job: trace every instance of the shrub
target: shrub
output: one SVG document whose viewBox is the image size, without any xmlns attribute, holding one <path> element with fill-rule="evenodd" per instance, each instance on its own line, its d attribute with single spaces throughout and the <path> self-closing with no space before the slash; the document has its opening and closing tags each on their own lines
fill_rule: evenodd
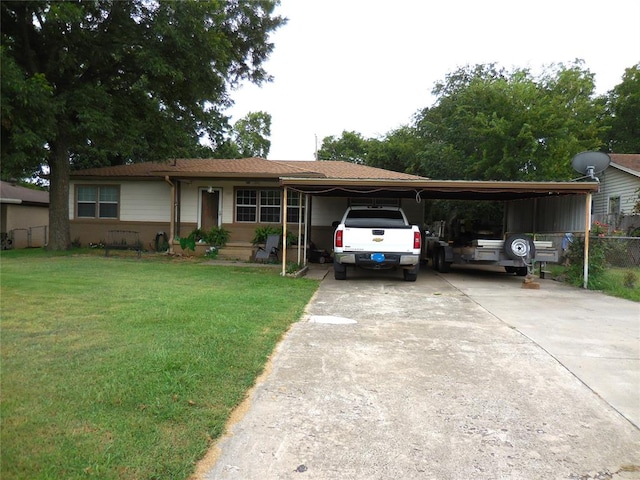
<svg viewBox="0 0 640 480">
<path fill-rule="evenodd" d="M 594 241 L 591 238 L 589 249 L 589 275 L 587 288 L 592 289 L 597 289 L 601 288 L 602 279 L 608 265 L 606 259 L 606 254 L 609 247 L 608 242 L 604 241 Z M 567 272 L 567 279 L 569 283 L 580 287 L 584 281 L 583 269 L 584 261 L 584 238 L 576 238 L 571 244 L 567 252 L 568 267 Z"/>
<path fill-rule="evenodd" d="M 635 288 L 638 279 L 634 271 L 629 270 L 625 272 L 625 273 L 623 281 L 624 286 L 631 289 Z"/>
<path fill-rule="evenodd" d="M 205 241 L 211 245 L 218 247 L 223 247 L 228 241 L 230 236 L 230 232 L 225 229 L 221 227 L 212 227 L 206 235 Z"/>
</svg>

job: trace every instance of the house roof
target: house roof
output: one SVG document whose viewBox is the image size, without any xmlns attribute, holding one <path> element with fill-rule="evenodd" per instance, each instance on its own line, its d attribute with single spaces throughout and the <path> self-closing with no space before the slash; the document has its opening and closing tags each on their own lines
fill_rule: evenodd
<svg viewBox="0 0 640 480">
<path fill-rule="evenodd" d="M 11 204 L 18 204 L 36 206 L 49 206 L 49 192 L 23 187 L 10 182 L 0 181 L 0 203 Z"/>
<path fill-rule="evenodd" d="M 612 161 L 611 166 L 613 167 L 631 174 L 636 176 L 640 176 L 640 154 L 608 154 Z"/>
<path fill-rule="evenodd" d="M 165 177 L 176 178 L 201 178 L 276 179 L 283 186 L 314 195 L 337 196 L 365 196 L 378 195 L 392 197 L 442 198 L 476 200 L 507 200 L 570 194 L 582 194 L 598 191 L 598 182 L 520 182 L 438 181 L 419 176 L 340 161 L 277 161 L 254 157 L 241 159 L 178 159 L 163 163 L 151 162 L 83 170 L 71 172 L 71 178 L 76 180 L 121 179 L 156 179 Z"/>
<path fill-rule="evenodd" d="M 71 178 L 75 179 L 88 178 L 154 178 L 168 176 L 175 178 L 213 177 L 218 178 L 268 178 L 277 179 L 284 177 L 325 178 L 374 179 L 426 179 L 423 177 L 340 161 L 280 161 L 268 160 L 257 157 L 238 159 L 177 159 L 164 163 L 150 162 L 82 170 L 71 173 Z"/>
</svg>

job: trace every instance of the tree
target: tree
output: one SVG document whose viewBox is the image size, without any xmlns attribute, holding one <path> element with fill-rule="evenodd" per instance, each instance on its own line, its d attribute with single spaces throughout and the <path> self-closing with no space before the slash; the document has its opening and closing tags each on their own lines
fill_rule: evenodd
<svg viewBox="0 0 640 480">
<path fill-rule="evenodd" d="M 229 121 L 223 112 L 232 102 L 228 92 L 245 79 L 257 84 L 271 80 L 262 66 L 273 48 L 268 35 L 287 21 L 273 12 L 279 0 L 185 1 L 181 2 L 134 0 L 111 2 L 77 0 L 60 2 L 5 1 L 1 3 L 2 104 L 1 113 L 3 167 L 29 174 L 37 164 L 45 163 L 50 171 L 50 249 L 67 249 L 70 244 L 68 217 L 69 175 L 70 169 L 208 154 L 199 142 L 205 136 L 214 149 L 224 143 Z"/>
<path fill-rule="evenodd" d="M 424 141 L 424 150 L 418 154 L 423 163 L 423 174 L 436 178 L 429 170 L 435 170 L 439 177 L 451 179 L 500 180 L 567 180 L 572 174 L 570 159 L 580 151 L 600 148 L 603 128 L 598 121 L 602 114 L 602 107 L 595 101 L 593 76 L 579 61 L 570 66 L 554 65 L 538 79 L 525 69 L 519 69 L 509 72 L 491 65 L 481 65 L 463 68 L 447 76 L 444 82 L 437 84 L 433 92 L 437 97 L 436 104 L 419 112 L 416 117 L 415 130 Z"/>
<path fill-rule="evenodd" d="M 317 160 L 327 160 L 344 161 L 359 164 L 366 164 L 367 140 L 364 139 L 361 134 L 353 131 L 343 131 L 341 137 L 329 136 L 323 139 L 321 148 L 317 151 Z"/>
<path fill-rule="evenodd" d="M 236 122 L 233 127 L 232 132 L 232 136 L 234 141 L 237 146 L 240 158 L 257 157 L 267 158 L 270 148 L 271 143 L 269 139 L 271 124 L 271 115 L 265 112 L 249 112 L 246 116 Z"/>
<path fill-rule="evenodd" d="M 423 175 L 422 166 L 419 160 L 418 154 L 423 148 L 424 143 L 416 134 L 415 130 L 409 126 L 403 126 L 388 133 L 380 139 L 371 139 L 367 141 L 367 165 L 394 171 L 419 175 Z"/>
<path fill-rule="evenodd" d="M 610 128 L 604 138 L 609 151 L 613 153 L 640 153 L 640 63 L 625 70 L 621 83 L 613 88 L 608 94 L 606 101 L 606 110 L 607 114 L 604 119 L 604 123 Z"/>
</svg>

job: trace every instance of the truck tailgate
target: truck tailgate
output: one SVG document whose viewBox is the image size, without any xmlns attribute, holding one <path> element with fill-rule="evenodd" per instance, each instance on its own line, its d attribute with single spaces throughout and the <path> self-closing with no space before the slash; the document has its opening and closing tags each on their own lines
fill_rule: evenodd
<svg viewBox="0 0 640 480">
<path fill-rule="evenodd" d="M 406 227 L 382 228 L 365 228 L 345 227 L 343 235 L 344 251 L 382 252 L 413 253 L 414 235 L 411 225 Z"/>
</svg>

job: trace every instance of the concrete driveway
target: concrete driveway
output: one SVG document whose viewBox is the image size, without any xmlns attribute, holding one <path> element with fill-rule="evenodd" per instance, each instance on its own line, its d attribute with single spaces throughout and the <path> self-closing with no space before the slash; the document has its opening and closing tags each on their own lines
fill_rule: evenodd
<svg viewBox="0 0 640 480">
<path fill-rule="evenodd" d="M 199 466 L 199 479 L 625 479 L 640 477 L 640 305 L 542 279 L 540 290 L 521 289 L 522 278 L 486 271 L 457 272 L 441 275 L 425 269 L 414 284 L 402 281 L 401 273 L 349 273 L 348 281 L 335 281 L 330 271 L 300 322 L 293 325 L 247 402 L 239 408 L 226 435 Z"/>
</svg>

